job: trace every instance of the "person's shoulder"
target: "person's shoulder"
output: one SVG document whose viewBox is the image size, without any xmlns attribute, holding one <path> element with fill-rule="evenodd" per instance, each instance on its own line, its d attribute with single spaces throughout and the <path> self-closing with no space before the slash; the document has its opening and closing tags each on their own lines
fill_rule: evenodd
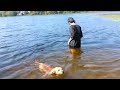
<svg viewBox="0 0 120 90">
<path fill-rule="evenodd" d="M 70 25 L 70 29 L 72 29 L 74 26 L 75 25 Z"/>
<path fill-rule="evenodd" d="M 77 25 L 71 25 L 70 27 L 72 28 L 76 26 Z"/>
<path fill-rule="evenodd" d="M 81 28 L 81 26 L 77 24 L 76 26 L 79 28 Z"/>
</svg>

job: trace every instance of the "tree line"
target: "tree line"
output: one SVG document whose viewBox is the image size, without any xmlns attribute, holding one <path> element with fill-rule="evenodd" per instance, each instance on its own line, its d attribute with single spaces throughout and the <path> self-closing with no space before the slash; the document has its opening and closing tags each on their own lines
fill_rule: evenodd
<svg viewBox="0 0 120 90">
<path fill-rule="evenodd" d="M 43 15 L 56 14 L 61 14 L 72 13 L 76 13 L 87 12 L 89 11 L 25 11 L 24 15 Z M 11 16 L 16 16 L 22 11 L 0 11 L 0 17 Z"/>
</svg>

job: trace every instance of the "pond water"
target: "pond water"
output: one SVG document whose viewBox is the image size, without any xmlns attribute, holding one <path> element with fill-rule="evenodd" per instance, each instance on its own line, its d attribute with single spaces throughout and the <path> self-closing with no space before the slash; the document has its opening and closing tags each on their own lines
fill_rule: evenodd
<svg viewBox="0 0 120 90">
<path fill-rule="evenodd" d="M 64 75 L 60 77 L 56 77 L 62 79 L 93 79 L 120 78 L 120 43 L 120 21 L 113 21 L 103 17 L 98 16 L 95 14 L 103 14 L 102 13 L 98 12 L 100 13 L 95 13 L 75 14 L 53 15 L 31 16 L 27 16 L 5 17 L 0 17 L 0 78 L 3 79 L 43 79 L 42 76 L 43 75 L 39 70 L 37 66 L 34 63 L 35 60 L 54 66 L 58 66 L 62 67 L 65 71 Z M 69 55 L 70 55 L 69 50 L 67 44 L 67 42 L 69 38 L 69 26 L 67 22 L 68 17 L 69 17 L 72 16 L 76 21 L 76 23 L 80 25 L 82 29 L 83 33 L 82 43 L 81 47 L 82 53 L 76 58 L 70 58 Z M 55 79 L 57 78 L 55 77 L 51 77 Z M 108 13 L 112 13 L 114 12 L 110 12 Z"/>
</svg>

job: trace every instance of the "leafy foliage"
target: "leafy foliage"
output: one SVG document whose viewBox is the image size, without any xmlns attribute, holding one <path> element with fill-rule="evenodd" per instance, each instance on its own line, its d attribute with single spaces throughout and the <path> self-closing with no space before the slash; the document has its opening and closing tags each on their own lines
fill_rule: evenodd
<svg viewBox="0 0 120 90">
<path fill-rule="evenodd" d="M 60 14 L 73 13 L 80 13 L 84 11 L 24 11 L 26 12 L 22 15 L 43 15 L 56 14 Z M 0 11 L 0 15 L 1 17 L 8 16 L 16 16 L 22 11 Z M 86 12 L 85 10 L 84 12 Z"/>
</svg>

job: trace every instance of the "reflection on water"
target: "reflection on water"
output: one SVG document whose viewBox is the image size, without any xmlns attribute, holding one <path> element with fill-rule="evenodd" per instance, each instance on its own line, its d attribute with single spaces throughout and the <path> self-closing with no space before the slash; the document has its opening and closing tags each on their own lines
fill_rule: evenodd
<svg viewBox="0 0 120 90">
<path fill-rule="evenodd" d="M 100 17 L 96 16 L 94 12 L 94 14 L 90 13 L 91 14 L 76 14 L 60 15 L 36 16 L 32 16 L 10 17 L 1 17 L 0 20 L 0 78 L 5 79 L 9 78 L 12 79 L 12 78 L 19 79 L 43 79 L 43 74 L 39 71 L 38 66 L 34 64 L 35 59 L 36 60 L 40 61 L 38 62 L 46 63 L 54 67 L 58 66 L 62 67 L 65 71 L 64 75 L 60 77 L 51 77 L 49 78 L 58 79 L 56 78 L 63 79 L 80 79 L 113 78 L 120 78 L 120 44 L 120 34 L 119 36 L 120 28 L 120 22 L 116 22 Z M 67 43 L 69 36 L 69 27 L 67 21 L 66 21 L 69 16 L 71 16 L 75 18 L 77 23 L 81 25 L 84 37 L 82 39 L 82 44 L 81 53 L 77 55 L 71 55 L 68 48 L 67 47 Z M 53 22 L 50 21 L 52 20 Z"/>
<path fill-rule="evenodd" d="M 119 50 L 109 49 L 104 49 L 98 50 L 100 49 L 96 49 L 92 51 L 91 52 L 89 56 L 89 53 L 85 52 L 81 52 L 80 55 L 75 55 L 71 57 L 68 58 L 70 59 L 67 59 L 65 63 L 66 63 L 65 67 L 66 73 L 64 74 L 67 76 L 63 78 L 68 79 L 70 79 L 68 78 L 75 79 L 103 79 L 116 78 L 120 78 L 119 76 L 120 72 L 119 70 L 120 70 L 119 66 L 120 64 L 120 56 L 117 54 L 120 53 Z"/>
<path fill-rule="evenodd" d="M 65 73 L 67 77 L 68 78 L 72 78 L 75 73 L 79 70 L 79 68 L 83 67 L 82 63 L 80 62 L 81 58 L 82 51 L 79 52 L 81 53 L 71 53 L 69 54 L 69 58 L 70 59 L 66 60 L 65 64 L 66 63 L 65 69 L 66 73 Z"/>
</svg>

